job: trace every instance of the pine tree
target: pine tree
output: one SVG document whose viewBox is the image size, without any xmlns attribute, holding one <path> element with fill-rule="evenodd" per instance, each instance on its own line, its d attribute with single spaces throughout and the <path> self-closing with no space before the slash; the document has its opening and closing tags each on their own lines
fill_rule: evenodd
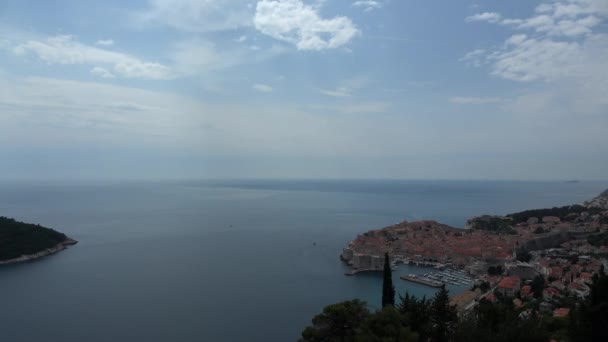
<svg viewBox="0 0 608 342">
<path fill-rule="evenodd" d="M 440 290 L 436 293 L 431 305 L 431 321 L 433 325 L 433 341 L 443 342 L 444 341 L 448 341 L 450 336 L 451 337 L 458 322 L 457 312 L 454 306 L 450 305 L 449 293 L 443 284 Z"/>
<path fill-rule="evenodd" d="M 417 332 L 421 341 L 427 341 L 432 331 L 432 326 L 430 321 L 431 309 L 431 301 L 426 299 L 426 295 L 421 298 L 423 299 L 419 299 L 414 296 L 410 296 L 407 291 L 404 296 L 399 295 L 400 302 L 397 306 L 397 310 L 401 313 L 404 326 L 410 327 L 412 331 Z"/>
<path fill-rule="evenodd" d="M 389 306 L 394 306 L 395 296 L 395 289 L 392 280 L 392 272 L 388 252 L 385 253 L 384 274 L 383 284 L 382 301 L 382 307 Z"/>
</svg>

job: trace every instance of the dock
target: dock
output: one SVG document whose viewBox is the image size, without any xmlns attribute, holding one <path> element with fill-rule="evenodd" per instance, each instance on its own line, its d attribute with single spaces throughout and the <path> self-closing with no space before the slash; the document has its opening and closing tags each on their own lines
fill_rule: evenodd
<svg viewBox="0 0 608 342">
<path fill-rule="evenodd" d="M 432 287 L 437 288 L 442 286 L 442 284 L 438 282 L 434 282 L 427 280 L 419 278 L 413 275 L 403 275 L 399 277 L 404 280 L 424 285 Z"/>
</svg>

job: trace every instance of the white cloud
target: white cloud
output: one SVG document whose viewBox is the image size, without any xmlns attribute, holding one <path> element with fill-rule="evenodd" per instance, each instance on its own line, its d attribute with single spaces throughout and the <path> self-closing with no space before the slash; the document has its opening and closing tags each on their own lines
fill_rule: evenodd
<svg viewBox="0 0 608 342">
<path fill-rule="evenodd" d="M 501 20 L 501 15 L 495 12 L 483 12 L 485 13 L 476 14 L 472 16 L 466 17 L 465 20 L 466 22 L 485 21 L 491 23 L 496 23 Z"/>
<path fill-rule="evenodd" d="M 242 43 L 246 41 L 247 40 L 247 36 L 244 35 L 240 36 L 240 37 L 236 39 L 236 42 Z"/>
<path fill-rule="evenodd" d="M 78 64 L 106 65 L 112 68 L 112 71 L 117 75 L 128 78 L 153 79 L 168 79 L 172 77 L 169 68 L 161 64 L 152 62 L 148 62 L 127 54 L 112 51 L 82 44 L 76 41 L 72 36 L 66 35 L 58 35 L 42 40 L 29 40 L 14 47 L 13 52 L 17 55 L 22 56 L 30 53 L 36 56 L 48 64 L 61 64 L 65 65 Z"/>
<path fill-rule="evenodd" d="M 538 40 L 533 38 L 523 39 L 519 38 L 515 39 L 518 44 L 513 44 L 514 40 L 510 37 L 509 46 L 504 49 L 496 51 L 488 57 L 493 64 L 492 74 L 508 79 L 518 81 L 530 81 L 541 80 L 552 81 L 560 78 L 576 76 L 582 71 L 580 61 L 585 58 L 580 44 L 576 42 L 568 42 L 545 39 Z"/>
<path fill-rule="evenodd" d="M 270 86 L 263 84 L 255 84 L 251 87 L 255 90 L 262 92 L 266 92 L 266 93 L 274 91 L 272 90 L 274 89 Z"/>
<path fill-rule="evenodd" d="M 227 46 L 218 46 L 213 42 L 200 39 L 191 39 L 178 42 L 173 45 L 170 50 L 169 57 L 173 63 L 172 69 L 177 77 L 190 76 L 214 70 L 219 70 L 245 64 L 252 64 L 261 62 L 272 58 L 285 52 L 287 48 L 279 46 L 273 46 L 266 48 L 257 47 L 254 49 L 249 47 L 244 44 L 230 44 Z"/>
<path fill-rule="evenodd" d="M 488 51 L 478 49 L 464 56 L 461 60 L 476 66 L 491 65 L 491 74 L 507 79 L 518 81 L 534 81 L 538 80 L 551 81 L 566 78 L 586 78 L 608 69 L 608 62 L 597 61 L 597 56 L 608 53 L 605 46 L 608 36 L 592 31 L 608 17 L 608 3 L 604 0 L 563 0 L 547 3 L 543 3 L 536 7 L 535 15 L 524 19 L 503 19 L 499 24 L 521 31 L 531 31 L 531 34 L 515 34 L 508 38 L 501 47 Z M 500 18 L 497 14 L 493 19 Z"/>
<path fill-rule="evenodd" d="M 538 13 L 551 13 L 555 18 L 570 17 L 576 17 L 581 15 L 594 14 L 602 16 L 608 16 L 608 3 L 604 0 L 569 0 L 567 1 L 556 1 L 552 3 L 543 3 L 537 6 L 536 11 Z"/>
<path fill-rule="evenodd" d="M 383 113 L 387 112 L 390 108 L 390 104 L 386 102 L 377 101 L 375 102 L 366 102 L 352 103 L 337 105 L 321 105 L 323 106 L 315 105 L 310 107 L 316 109 L 331 113 L 350 114 L 370 114 Z"/>
<path fill-rule="evenodd" d="M 114 75 L 110 72 L 104 68 L 100 67 L 95 67 L 89 72 L 92 74 L 102 78 L 115 78 L 115 75 Z"/>
<path fill-rule="evenodd" d="M 464 55 L 459 61 L 464 62 L 470 65 L 478 67 L 484 64 L 483 58 L 486 54 L 486 50 L 484 49 L 476 49 L 474 50 L 469 52 Z"/>
<path fill-rule="evenodd" d="M 225 156 L 233 154 L 259 156 L 280 153 L 284 155 L 348 155 L 354 152 L 374 154 L 383 151 L 381 140 L 387 140 L 387 129 L 380 129 L 383 125 L 371 118 L 352 119 L 331 118 L 288 106 L 265 105 L 260 107 L 246 103 L 210 104 L 189 97 L 163 92 L 138 89 L 110 84 L 42 78 L 27 78 L 14 80 L 0 79 L 0 122 L 6 134 L 0 135 L 0 146 L 42 147 L 83 146 L 119 147 L 142 146 L 148 149 L 172 148 L 181 153 L 212 153 Z M 380 103 L 363 103 L 341 107 L 331 111 L 342 113 L 368 113 L 386 110 L 387 105 Z M 374 125 L 374 132 L 378 132 L 373 143 L 359 137 L 369 136 L 369 127 Z M 390 127 L 402 126 L 391 123 Z M 340 136 L 334 133 L 339 130 Z"/>
<path fill-rule="evenodd" d="M 460 60 L 479 67 L 488 66 L 491 74 L 504 79 L 521 82 L 544 82 L 543 86 L 534 88 L 524 95 L 520 95 L 505 103 L 505 110 L 518 114 L 541 116 L 549 115 L 562 118 L 584 114 L 599 117 L 608 111 L 608 101 L 606 95 L 608 87 L 608 35 L 599 28 L 608 20 L 608 0 L 559 0 L 540 4 L 530 18 L 503 19 L 499 24 L 516 32 L 502 43 L 491 49 L 473 51 Z"/>
<path fill-rule="evenodd" d="M 192 40 L 186 40 L 175 43 L 170 50 L 170 56 L 173 61 L 176 73 L 183 76 L 190 75 L 205 71 L 225 68 L 240 63 L 240 58 L 235 51 L 239 50 L 224 51 L 220 52 L 212 42 L 202 40 L 194 39 Z"/>
<path fill-rule="evenodd" d="M 159 24 L 169 26 L 183 31 L 194 32 L 208 32 L 232 30 L 242 27 L 251 26 L 252 22 L 253 11 L 244 1 L 238 0 L 150 0 L 148 4 L 148 8 L 134 14 L 133 18 L 136 23 L 145 24 Z"/>
<path fill-rule="evenodd" d="M 350 42 L 353 38 L 361 33 L 348 17 L 339 16 L 329 19 L 322 19 L 315 7 L 304 4 L 301 0 L 260 0 L 257 4 L 254 22 L 256 29 L 265 34 L 276 39 L 295 44 L 299 50 L 321 50 L 335 48 L 343 46 Z"/>
<path fill-rule="evenodd" d="M 358 0 L 353 3 L 353 6 L 356 7 L 363 8 L 366 13 L 375 9 L 379 9 L 383 7 L 383 3 L 381 1 L 375 0 Z"/>
<path fill-rule="evenodd" d="M 126 158 L 152 151 L 155 162 L 135 166 L 122 165 L 116 169 L 116 176 L 148 174 L 146 168 L 161 163 L 173 164 L 167 155 L 181 155 L 184 161 L 200 160 L 208 156 L 249 164 L 247 160 L 277 160 L 258 174 L 265 177 L 274 169 L 286 170 L 292 159 L 302 160 L 302 165 L 332 163 L 343 166 L 343 175 L 358 176 L 348 170 L 371 165 L 382 165 L 374 171 L 383 172 L 392 177 L 401 177 L 415 166 L 417 171 L 411 177 L 428 176 L 428 170 L 454 167 L 453 161 L 437 164 L 428 159 L 446 160 L 454 156 L 495 155 L 498 160 L 493 170 L 482 176 L 513 178 L 512 171 L 531 166 L 525 158 L 519 159 L 522 151 L 534 150 L 533 159 L 539 164 L 538 177 L 554 169 L 558 170 L 566 164 L 577 167 L 582 160 L 579 151 L 594 151 L 589 160 L 602 168 L 590 168 L 594 175 L 605 174 L 606 166 L 597 156 L 605 155 L 608 137 L 604 132 L 607 123 L 605 115 L 581 125 L 579 120 L 543 120 L 540 128 L 529 120 L 489 121 L 493 115 L 483 116 L 476 120 L 463 120 L 456 115 L 449 115 L 453 120 L 437 126 L 437 116 L 387 115 L 367 115 L 393 111 L 389 102 L 355 102 L 331 107 L 311 106 L 304 108 L 269 103 L 259 106 L 248 103 L 207 103 L 189 97 L 158 91 L 149 91 L 105 83 L 80 82 L 42 78 L 12 79 L 0 78 L 0 125 L 3 129 L 0 144 L 8 151 L 19 145 L 19 151 L 51 151 L 53 157 L 72 159 L 75 166 L 99 162 L 101 155 L 80 154 L 75 156 L 70 153 L 76 145 L 79 150 L 94 150 L 111 154 L 126 150 Z M 176 173 L 164 175 L 175 177 L 186 173 L 191 177 L 205 175 L 211 162 L 196 168 L 186 162 L 176 166 Z M 246 176 L 250 170 L 246 167 L 235 171 L 233 162 L 230 167 L 218 167 L 214 176 Z M 29 161 L 15 160 L 17 170 L 31 172 L 36 177 L 47 177 L 49 169 L 33 172 Z M 74 174 L 79 176 L 106 177 L 104 170 L 85 173 L 79 168 Z M 468 177 L 487 163 L 484 158 L 483 163 L 459 172 L 462 177 Z M 546 156 L 560 150 L 560 159 L 547 167 Z M 517 165 L 500 174 L 505 159 Z M 357 160 L 358 164 L 341 164 L 345 158 Z M 293 171 L 285 171 L 277 176 L 294 176 Z M 448 106 L 445 110 L 454 112 L 460 106 Z M 66 167 L 55 169 L 65 177 Z M 538 110 L 546 110 L 541 100 L 537 105 Z M 425 151 L 424 157 L 419 160 L 421 145 Z M 445 177 L 445 173 L 438 173 L 432 177 Z M 525 106 L 525 100 L 512 104 Z M 522 173 L 521 178 L 530 177 L 530 173 Z M 400 106 L 399 113 L 409 110 Z M 378 174 L 370 171 L 368 178 Z"/>
<path fill-rule="evenodd" d="M 505 99 L 498 97 L 465 97 L 455 96 L 457 97 L 452 97 L 448 100 L 452 103 L 466 105 L 476 105 L 485 104 L 500 103 L 505 101 Z"/>
<path fill-rule="evenodd" d="M 113 46 L 115 44 L 114 40 L 110 39 L 106 39 L 108 40 L 100 40 L 96 41 L 95 45 L 106 46 Z"/>
<path fill-rule="evenodd" d="M 330 90 L 322 89 L 319 91 L 323 94 L 334 97 L 349 97 L 352 95 L 350 89 L 342 88 L 336 88 L 338 89 Z"/>
<path fill-rule="evenodd" d="M 528 29 L 532 29 L 540 33 L 552 36 L 576 37 L 577 36 L 590 34 L 594 26 L 596 26 L 602 21 L 597 17 L 591 15 L 576 19 L 559 19 L 560 17 L 554 13 L 550 15 L 543 14 L 526 19 L 505 19 L 500 23 L 504 25 L 511 25 L 521 30 Z"/>
<path fill-rule="evenodd" d="M 334 89 L 320 89 L 319 91 L 323 94 L 328 96 L 337 97 L 347 97 L 351 96 L 354 92 L 363 88 L 372 81 L 365 75 L 358 75 L 341 81 L 339 86 Z"/>
<path fill-rule="evenodd" d="M 165 64 L 146 61 L 132 55 L 104 48 L 82 44 L 71 35 L 59 35 L 46 38 L 33 37 L 24 41 L 12 43 L 6 47 L 18 56 L 34 55 L 42 61 L 50 65 L 91 65 L 91 74 L 104 78 L 120 77 L 153 80 L 165 80 L 191 76 L 215 70 L 228 68 L 244 64 L 257 63 L 274 57 L 285 52 L 287 47 L 273 46 L 263 49 L 259 47 L 254 51 L 245 45 L 236 45 L 218 46 L 210 41 L 199 39 L 182 40 L 170 45 L 164 58 L 169 63 Z"/>
</svg>

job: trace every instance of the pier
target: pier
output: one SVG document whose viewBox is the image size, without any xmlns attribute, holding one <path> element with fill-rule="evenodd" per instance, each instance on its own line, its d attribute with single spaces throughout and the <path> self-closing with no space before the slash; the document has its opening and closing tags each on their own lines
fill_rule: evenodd
<svg viewBox="0 0 608 342">
<path fill-rule="evenodd" d="M 417 276 L 413 275 L 403 275 L 399 277 L 404 280 L 424 285 L 437 288 L 444 284 L 438 282 L 434 282 L 429 280 L 418 278 Z"/>
</svg>

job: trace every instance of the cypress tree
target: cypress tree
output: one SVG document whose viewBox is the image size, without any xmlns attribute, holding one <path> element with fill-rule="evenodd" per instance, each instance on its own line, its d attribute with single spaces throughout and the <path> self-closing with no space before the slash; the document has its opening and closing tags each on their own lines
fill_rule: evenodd
<svg viewBox="0 0 608 342">
<path fill-rule="evenodd" d="M 383 282 L 382 303 L 382 307 L 390 306 L 394 306 L 395 294 L 395 289 L 393 285 L 392 278 L 392 272 L 388 252 L 386 252 L 385 255 L 384 269 L 383 276 L 384 274 Z"/>
</svg>

